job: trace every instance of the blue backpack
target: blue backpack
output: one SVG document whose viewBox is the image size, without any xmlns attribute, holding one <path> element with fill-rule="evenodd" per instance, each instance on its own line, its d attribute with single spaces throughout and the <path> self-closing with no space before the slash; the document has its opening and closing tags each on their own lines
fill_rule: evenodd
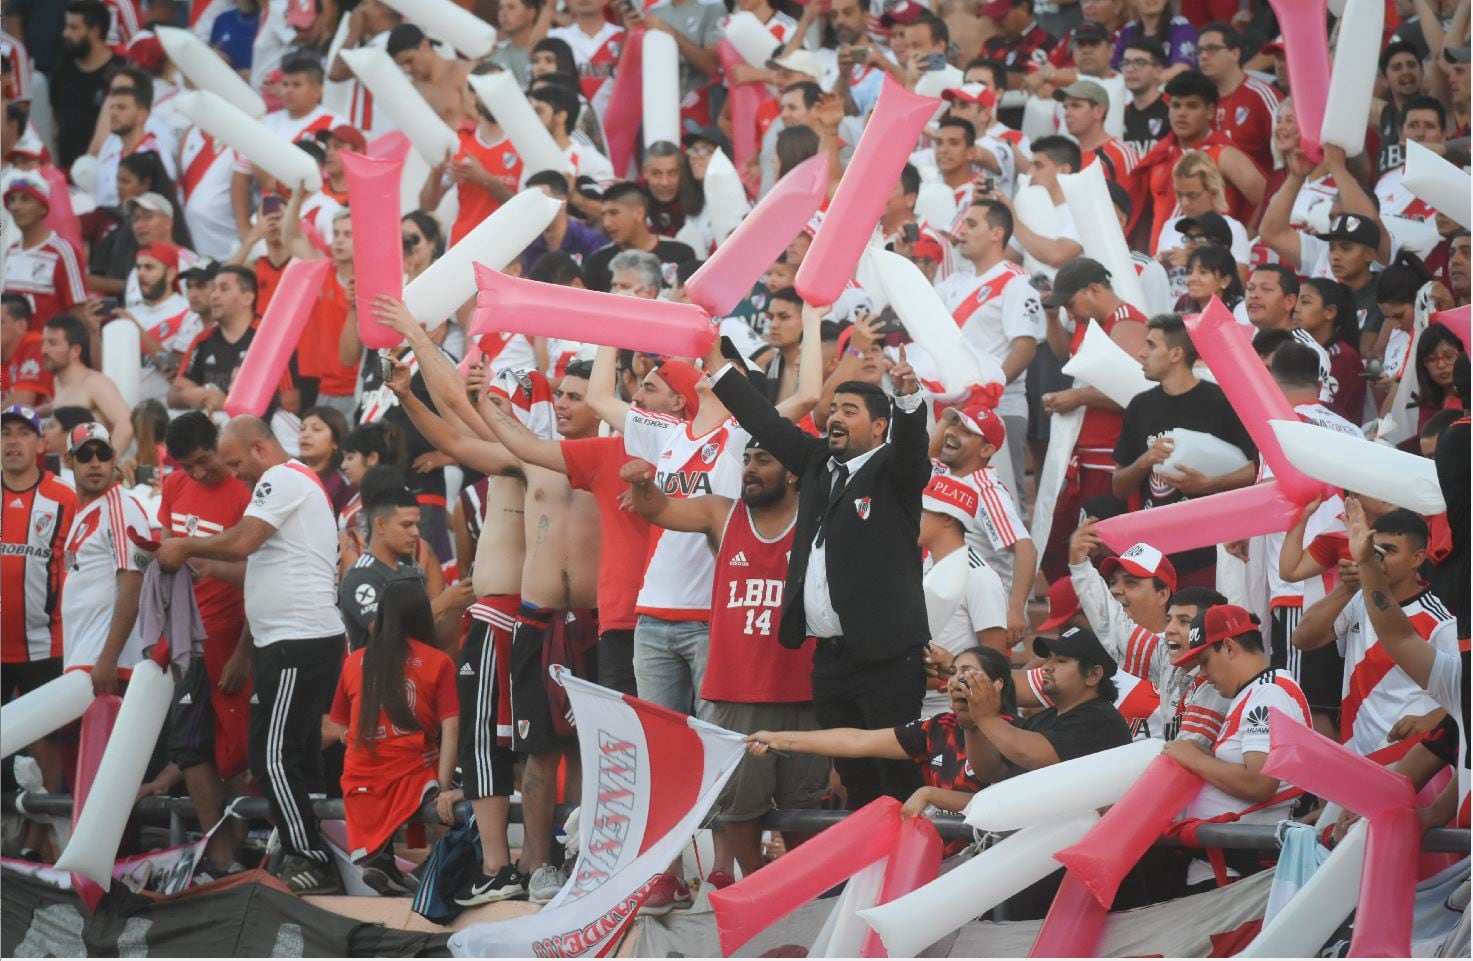
<svg viewBox="0 0 1473 961">
<path fill-rule="evenodd" d="M 436 843 L 424 865 L 420 882 L 412 904 L 412 910 L 432 923 L 444 925 L 454 920 L 464 909 L 454 901 L 454 893 L 479 869 L 482 859 L 482 847 L 474 815 L 470 814 L 466 805 L 468 816 L 466 822 L 447 831 Z"/>
</svg>

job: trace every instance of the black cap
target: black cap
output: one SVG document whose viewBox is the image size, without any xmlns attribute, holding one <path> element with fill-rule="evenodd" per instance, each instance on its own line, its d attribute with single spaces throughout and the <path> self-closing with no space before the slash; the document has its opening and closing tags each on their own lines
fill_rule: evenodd
<svg viewBox="0 0 1473 961">
<path fill-rule="evenodd" d="M 217 274 L 220 266 L 218 262 L 208 257 L 201 257 L 187 268 L 179 272 L 180 279 L 212 280 Z"/>
<path fill-rule="evenodd" d="M 1334 219 L 1328 232 L 1317 235 L 1319 239 L 1326 241 L 1342 240 L 1360 243 L 1374 249 L 1379 247 L 1381 236 L 1380 228 L 1370 217 L 1354 214 L 1342 214 Z"/>
<path fill-rule="evenodd" d="M 1107 269 L 1097 261 L 1087 258 L 1079 258 L 1059 269 L 1054 279 L 1052 290 L 1042 300 L 1044 307 L 1055 308 L 1063 306 L 1077 293 L 1093 283 L 1110 284 L 1110 275 Z"/>
<path fill-rule="evenodd" d="M 1178 220 L 1175 226 L 1177 231 L 1185 237 L 1192 231 L 1196 231 L 1206 236 L 1213 245 L 1229 248 L 1232 246 L 1232 231 L 1226 219 L 1218 213 L 1210 211 L 1194 217 L 1184 217 Z"/>
<path fill-rule="evenodd" d="M 1110 32 L 1104 25 L 1096 21 L 1084 20 L 1075 27 L 1070 42 L 1093 42 L 1097 43 L 1110 41 Z"/>
<path fill-rule="evenodd" d="M 704 142 L 712 144 L 730 157 L 732 153 L 730 142 L 720 129 L 713 125 L 697 131 L 685 133 L 682 137 L 682 146 L 688 149 L 695 142 Z"/>
<path fill-rule="evenodd" d="M 1104 668 L 1104 678 L 1113 677 L 1117 670 L 1117 665 L 1093 631 L 1083 627 L 1073 627 L 1061 632 L 1057 638 L 1035 637 L 1033 644 L 1034 654 L 1046 658 L 1052 654 L 1081 659 Z"/>
</svg>

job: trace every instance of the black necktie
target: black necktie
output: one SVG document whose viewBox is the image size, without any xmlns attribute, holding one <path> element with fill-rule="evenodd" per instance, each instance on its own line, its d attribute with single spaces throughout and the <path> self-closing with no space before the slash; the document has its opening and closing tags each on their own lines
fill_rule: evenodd
<svg viewBox="0 0 1473 961">
<path fill-rule="evenodd" d="M 833 479 L 830 495 L 823 516 L 820 520 L 820 529 L 815 540 L 815 546 L 822 546 L 825 541 L 825 529 L 828 517 L 842 496 L 847 484 L 849 472 L 846 465 L 840 464 L 835 467 L 832 475 Z"/>
</svg>

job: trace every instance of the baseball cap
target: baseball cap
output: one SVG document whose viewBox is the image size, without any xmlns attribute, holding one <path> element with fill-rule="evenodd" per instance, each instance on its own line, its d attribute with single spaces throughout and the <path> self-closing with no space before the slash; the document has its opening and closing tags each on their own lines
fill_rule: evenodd
<svg viewBox="0 0 1473 961">
<path fill-rule="evenodd" d="M 900 0 L 881 16 L 880 21 L 883 26 L 904 25 L 916 22 L 924 13 L 928 12 L 926 7 L 915 0 Z"/>
<path fill-rule="evenodd" d="M 702 375 L 693 365 L 680 360 L 667 360 L 655 367 L 653 372 L 675 392 L 685 398 L 686 404 L 685 416 L 689 419 L 694 419 L 699 408 L 699 398 L 695 387 Z"/>
<path fill-rule="evenodd" d="M 816 80 L 820 76 L 821 67 L 816 53 L 802 49 L 794 51 L 783 57 L 776 57 L 768 60 L 768 66 L 780 68 L 809 77 Z"/>
<path fill-rule="evenodd" d="M 105 426 L 96 422 L 88 422 L 77 425 L 68 433 L 68 453 L 74 453 L 83 445 L 90 442 L 99 442 L 106 446 L 110 452 L 114 452 L 109 432 Z"/>
<path fill-rule="evenodd" d="M 1081 257 L 1067 264 L 1057 271 L 1052 289 L 1042 300 L 1043 306 L 1053 308 L 1064 306 L 1073 296 L 1093 283 L 1098 283 L 1109 286 L 1110 282 L 1110 274 L 1104 266 L 1093 259 Z"/>
<path fill-rule="evenodd" d="M 1327 233 L 1317 234 L 1318 238 L 1325 241 L 1333 241 L 1338 240 L 1355 242 L 1374 248 L 1378 248 L 1381 238 L 1380 229 L 1373 220 L 1364 216 L 1353 214 L 1341 214 L 1332 221 L 1330 229 Z"/>
<path fill-rule="evenodd" d="M 1084 20 L 1074 28 L 1071 38 L 1071 44 L 1080 42 L 1091 43 L 1109 42 L 1110 38 L 1110 32 L 1104 25 L 1096 21 Z"/>
<path fill-rule="evenodd" d="M 1073 627 L 1064 631 L 1056 638 L 1035 637 L 1032 645 L 1035 655 L 1046 658 L 1053 654 L 1083 659 L 1104 668 L 1104 678 L 1112 677 L 1117 672 L 1117 664 L 1092 630 L 1082 627 Z"/>
<path fill-rule="evenodd" d="M 185 269 L 181 270 L 179 275 L 181 279 L 188 280 L 192 279 L 203 280 L 211 280 L 218 274 L 220 266 L 218 262 L 208 257 L 201 257 Z"/>
<path fill-rule="evenodd" d="M 6 154 L 4 159 L 8 160 L 17 156 L 23 156 L 45 161 L 48 155 L 47 149 L 34 129 L 28 125 L 21 135 Z"/>
<path fill-rule="evenodd" d="M 129 199 L 124 206 L 130 213 L 140 209 L 175 217 L 175 210 L 172 202 L 157 192 L 150 191 Z"/>
<path fill-rule="evenodd" d="M 990 402 L 990 397 L 970 398 L 961 405 L 947 408 L 944 414 L 946 418 L 955 420 L 972 433 L 982 437 L 994 447 L 1001 448 L 1006 440 L 1006 428 L 994 409 L 995 403 Z"/>
<path fill-rule="evenodd" d="M 159 261 L 167 267 L 178 268 L 180 251 L 178 247 L 168 243 L 158 242 L 141 246 L 138 250 L 135 259 L 146 257 L 150 257 Z"/>
<path fill-rule="evenodd" d="M 150 31 L 145 31 L 138 34 L 128 45 L 125 52 L 126 58 L 150 73 L 158 71 L 167 59 L 167 55 L 157 35 Z"/>
<path fill-rule="evenodd" d="M 1258 618 L 1243 608 L 1233 605 L 1216 605 L 1199 614 L 1190 628 L 1186 650 L 1173 660 L 1173 665 L 1180 668 L 1188 667 L 1203 654 L 1210 645 L 1260 629 Z"/>
<path fill-rule="evenodd" d="M 1161 551 L 1145 543 L 1137 543 L 1119 555 L 1106 558 L 1100 565 L 1100 574 L 1107 579 L 1119 568 L 1134 576 L 1159 578 L 1166 586 L 1169 591 L 1175 593 L 1177 586 L 1177 574 L 1171 562 Z"/>
<path fill-rule="evenodd" d="M 912 246 L 912 259 L 925 257 L 939 263 L 944 259 L 944 253 L 940 243 L 937 239 L 924 233 L 915 242 Z"/>
<path fill-rule="evenodd" d="M 325 143 L 329 138 L 334 139 L 346 144 L 355 151 L 362 152 L 366 150 L 366 140 L 363 134 L 353 126 L 346 124 L 340 124 L 331 128 L 319 130 L 314 135 L 316 140 L 320 143 Z"/>
<path fill-rule="evenodd" d="M 979 495 L 972 486 L 961 480 L 939 473 L 931 479 L 922 494 L 922 509 L 952 517 L 960 523 L 965 531 L 971 532 L 975 526 L 975 517 L 979 502 Z"/>
<path fill-rule="evenodd" d="M 1213 245 L 1230 248 L 1232 244 L 1232 234 L 1230 226 L 1223 215 L 1210 211 L 1193 217 L 1182 217 L 1176 223 L 1175 228 L 1184 237 L 1194 231 L 1204 234 Z"/>
<path fill-rule="evenodd" d="M 688 149 L 696 142 L 705 142 L 721 150 L 729 156 L 732 152 L 729 139 L 716 126 L 709 126 L 702 129 L 684 134 L 682 138 L 682 146 Z"/>
<path fill-rule="evenodd" d="M 1470 62 L 1470 45 L 1457 46 L 1449 44 L 1444 46 L 1443 51 L 1444 58 L 1451 63 L 1462 63 L 1466 64 Z"/>
<path fill-rule="evenodd" d="M 956 101 L 975 103 L 987 107 L 993 106 L 997 100 L 993 91 L 985 85 L 980 83 L 968 83 L 957 87 L 949 88 L 942 93 L 943 99 L 952 102 Z"/>
<path fill-rule="evenodd" d="M 34 409 L 25 405 L 13 404 L 0 411 L 0 423 L 13 419 L 23 422 L 33 430 L 37 435 L 41 435 L 42 425 L 40 417 Z"/>
<path fill-rule="evenodd" d="M 1090 102 L 1108 109 L 1110 104 L 1108 92 L 1100 84 L 1088 79 L 1078 79 L 1067 87 L 1054 91 L 1054 99 L 1061 102 L 1067 99 L 1078 99 Z"/>
<path fill-rule="evenodd" d="M 1051 583 L 1048 590 L 1049 617 L 1036 628 L 1038 633 L 1050 633 L 1059 629 L 1071 618 L 1080 611 L 1081 606 L 1070 577 L 1066 575 Z"/>
<path fill-rule="evenodd" d="M 29 172 L 17 172 L 6 179 L 4 189 L 4 196 L 7 200 L 12 194 L 25 194 L 49 209 L 50 205 L 50 187 L 40 176 Z"/>
</svg>

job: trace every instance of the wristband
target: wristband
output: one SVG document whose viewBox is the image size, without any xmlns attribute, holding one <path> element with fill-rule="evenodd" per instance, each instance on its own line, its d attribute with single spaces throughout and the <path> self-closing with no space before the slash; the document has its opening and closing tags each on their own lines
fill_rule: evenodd
<svg viewBox="0 0 1473 961">
<path fill-rule="evenodd" d="M 845 351 L 846 355 L 858 358 L 863 358 L 864 353 L 851 346 L 848 346 Z"/>
</svg>

